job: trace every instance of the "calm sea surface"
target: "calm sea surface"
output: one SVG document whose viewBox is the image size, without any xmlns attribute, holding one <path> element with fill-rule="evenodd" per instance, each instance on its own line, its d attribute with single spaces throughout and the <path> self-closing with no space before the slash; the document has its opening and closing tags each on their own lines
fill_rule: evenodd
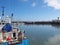
<svg viewBox="0 0 60 45">
<path fill-rule="evenodd" d="M 60 26 L 56 25 L 23 25 L 18 27 L 22 30 L 25 30 L 25 34 L 29 40 L 30 45 L 60 45 Z"/>
</svg>

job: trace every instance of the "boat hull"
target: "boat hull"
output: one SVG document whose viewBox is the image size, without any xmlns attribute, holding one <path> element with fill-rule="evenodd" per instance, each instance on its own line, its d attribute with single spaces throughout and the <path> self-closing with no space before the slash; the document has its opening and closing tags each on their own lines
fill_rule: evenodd
<svg viewBox="0 0 60 45">
<path fill-rule="evenodd" d="M 28 39 L 24 39 L 23 38 L 22 43 L 17 43 L 13 45 L 29 45 L 29 40 Z M 0 45 L 9 45 L 8 42 L 4 42 L 6 43 L 0 43 Z"/>
</svg>

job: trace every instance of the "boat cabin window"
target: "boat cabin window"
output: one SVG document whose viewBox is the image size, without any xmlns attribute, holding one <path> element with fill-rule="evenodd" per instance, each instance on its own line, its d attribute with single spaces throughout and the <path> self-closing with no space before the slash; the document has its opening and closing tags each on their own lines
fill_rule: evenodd
<svg viewBox="0 0 60 45">
<path fill-rule="evenodd" d="M 14 31 L 13 34 L 14 39 L 16 39 L 16 33 Z"/>
<path fill-rule="evenodd" d="M 3 23 L 2 23 L 3 25 L 5 24 Z"/>
</svg>

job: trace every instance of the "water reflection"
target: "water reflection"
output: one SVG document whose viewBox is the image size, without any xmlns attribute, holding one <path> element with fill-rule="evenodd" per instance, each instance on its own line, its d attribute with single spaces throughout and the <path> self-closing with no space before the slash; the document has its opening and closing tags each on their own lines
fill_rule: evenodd
<svg viewBox="0 0 60 45">
<path fill-rule="evenodd" d="M 28 37 L 30 45 L 60 45 L 60 26 L 58 25 L 22 25 L 18 27 L 22 30 L 25 30 L 25 35 Z M 59 28 L 58 29 L 58 27 L 59 27 Z"/>
<path fill-rule="evenodd" d="M 60 28 L 60 25 L 58 24 L 52 24 L 50 25 L 56 28 Z"/>
<path fill-rule="evenodd" d="M 60 45 L 60 34 L 56 34 L 56 35 L 48 39 L 45 43 L 45 45 Z"/>
<path fill-rule="evenodd" d="M 60 24 L 39 24 L 43 26 L 45 25 L 46 26 L 51 26 L 56 28 L 60 28 Z"/>
</svg>

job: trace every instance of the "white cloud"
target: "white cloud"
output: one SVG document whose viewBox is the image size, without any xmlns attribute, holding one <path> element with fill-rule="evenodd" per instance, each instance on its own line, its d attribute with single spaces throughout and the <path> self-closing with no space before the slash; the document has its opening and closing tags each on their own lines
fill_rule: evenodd
<svg viewBox="0 0 60 45">
<path fill-rule="evenodd" d="M 32 7 L 35 7 L 36 5 L 36 3 L 34 1 L 32 4 Z"/>
<path fill-rule="evenodd" d="M 45 45 L 60 45 L 60 34 L 58 34 L 48 39 L 45 43 Z"/>
<path fill-rule="evenodd" d="M 60 11 L 60 0 L 44 0 L 44 3 L 48 4 L 46 5 L 52 7 L 56 9 L 59 9 Z"/>
</svg>

